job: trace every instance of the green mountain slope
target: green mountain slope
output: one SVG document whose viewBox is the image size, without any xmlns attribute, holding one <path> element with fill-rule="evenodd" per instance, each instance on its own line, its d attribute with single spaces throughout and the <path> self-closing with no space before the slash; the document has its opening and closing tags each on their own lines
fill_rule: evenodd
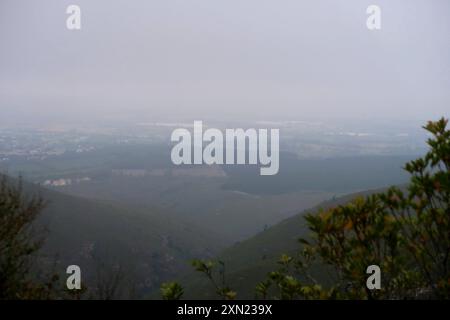
<svg viewBox="0 0 450 320">
<path fill-rule="evenodd" d="M 225 262 L 226 282 L 231 288 L 238 293 L 237 299 L 250 299 L 254 298 L 254 289 L 257 283 L 265 279 L 268 272 L 273 271 L 277 269 L 277 261 L 283 253 L 290 254 L 294 254 L 300 247 L 298 239 L 309 235 L 303 216 L 309 212 L 314 212 L 321 208 L 325 209 L 346 203 L 358 196 L 365 196 L 381 190 L 372 190 L 348 195 L 335 199 L 323 202 L 318 206 L 303 212 L 285 220 L 278 224 L 262 232 L 223 251 L 217 258 Z M 205 298 L 216 298 L 215 294 L 210 283 L 205 279 L 203 275 L 192 272 L 192 274 L 180 280 L 180 283 L 185 286 L 186 298 L 204 299 Z"/>
<path fill-rule="evenodd" d="M 218 253 L 219 249 L 223 248 L 223 239 L 211 233 L 191 224 L 174 219 L 172 215 L 153 210 L 126 209 L 117 204 L 71 196 L 30 184 L 24 183 L 25 194 L 39 194 L 48 202 L 47 207 L 38 219 L 38 224 L 45 228 L 47 237 L 43 249 L 44 256 L 38 260 L 45 270 L 53 270 L 58 273 L 64 273 L 67 265 L 74 264 L 81 266 L 83 278 L 87 283 L 94 283 L 97 275 L 113 272 L 120 266 L 128 280 L 134 282 L 136 292 L 144 293 L 159 287 L 161 282 L 174 277 L 188 270 L 189 260 L 197 256 L 210 257 Z"/>
</svg>

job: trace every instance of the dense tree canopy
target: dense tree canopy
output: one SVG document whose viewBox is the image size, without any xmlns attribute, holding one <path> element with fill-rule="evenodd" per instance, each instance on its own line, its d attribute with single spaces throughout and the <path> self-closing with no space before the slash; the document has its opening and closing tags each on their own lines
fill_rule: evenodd
<svg viewBox="0 0 450 320">
<path fill-rule="evenodd" d="M 44 207 L 44 201 L 39 197 L 33 197 L 29 198 L 23 193 L 21 182 L 15 183 L 5 176 L 0 176 L 0 299 L 45 299 L 50 298 L 52 291 L 52 284 L 57 279 L 50 279 L 47 281 L 36 281 L 36 273 L 32 272 L 32 263 L 35 255 L 41 247 L 43 238 L 42 231 L 36 232 L 34 223 L 36 218 L 40 213 Z"/>
</svg>

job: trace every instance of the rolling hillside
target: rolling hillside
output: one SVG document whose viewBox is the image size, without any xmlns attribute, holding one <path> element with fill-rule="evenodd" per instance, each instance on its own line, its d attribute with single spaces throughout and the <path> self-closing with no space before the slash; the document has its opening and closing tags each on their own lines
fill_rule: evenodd
<svg viewBox="0 0 450 320">
<path fill-rule="evenodd" d="M 66 195 L 34 185 L 25 183 L 24 190 L 27 194 L 40 194 L 48 203 L 46 208 L 39 218 L 38 223 L 45 228 L 47 237 L 40 262 L 46 271 L 53 270 L 58 273 L 64 273 L 67 265 L 74 264 L 81 266 L 83 278 L 88 284 L 100 274 L 110 273 L 120 267 L 125 272 L 126 278 L 136 284 L 135 290 L 141 294 L 160 286 L 161 281 L 172 278 L 188 269 L 188 260 L 198 256 L 209 257 L 217 253 L 223 246 L 223 240 L 212 233 L 174 218 L 156 210 L 134 210 L 126 209 L 114 203 L 99 201 Z"/>
<path fill-rule="evenodd" d="M 343 204 L 358 196 L 365 196 L 381 190 L 371 190 L 363 192 L 351 194 L 331 200 L 322 203 L 316 207 L 312 208 L 285 220 L 278 224 L 262 232 L 223 251 L 217 258 L 225 262 L 226 272 L 226 282 L 232 289 L 238 293 L 237 299 L 250 299 L 254 298 L 254 289 L 257 283 L 265 279 L 268 272 L 278 269 L 276 262 L 283 253 L 289 254 L 293 254 L 301 247 L 297 240 L 301 237 L 307 237 L 309 233 L 303 217 L 307 212 L 314 212 L 321 208 L 328 208 Z M 180 282 L 185 288 L 185 297 L 197 299 L 214 298 L 216 297 L 210 283 L 205 279 L 203 275 L 192 272 L 192 274 L 180 280 Z"/>
</svg>

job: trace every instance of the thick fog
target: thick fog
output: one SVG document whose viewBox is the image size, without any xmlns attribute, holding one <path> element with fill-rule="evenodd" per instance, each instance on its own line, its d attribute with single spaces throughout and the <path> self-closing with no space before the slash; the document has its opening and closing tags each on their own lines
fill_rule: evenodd
<svg viewBox="0 0 450 320">
<path fill-rule="evenodd" d="M 106 0 L 36 1 L 0 0 L 0 121 L 65 121 L 119 119 L 129 117 L 143 120 L 160 119 L 228 117 L 232 119 L 267 119 L 353 118 L 430 119 L 450 113 L 450 2 L 446 0 L 422 1 L 396 0 L 310 1 L 288 0 L 157 0 L 128 1 Z M 81 30 L 67 30 L 66 25 L 66 9 L 71 3 L 81 7 Z M 366 9 L 371 3 L 381 7 L 381 30 L 368 30 Z"/>
</svg>

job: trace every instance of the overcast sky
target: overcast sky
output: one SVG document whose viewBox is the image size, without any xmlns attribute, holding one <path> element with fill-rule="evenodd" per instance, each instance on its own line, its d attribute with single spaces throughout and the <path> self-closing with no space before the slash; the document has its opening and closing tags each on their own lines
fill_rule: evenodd
<svg viewBox="0 0 450 320">
<path fill-rule="evenodd" d="M 450 0 L 370 0 L 310 0 L 122 0 L 42 0 L 38 1 L 0 0 L 0 120 L 31 119 L 38 121 L 65 121 L 79 119 L 119 118 L 125 115 L 147 120 L 156 119 L 174 120 L 186 116 L 200 120 L 206 117 L 224 117 L 257 119 L 302 119 L 328 117 L 353 118 L 362 117 L 428 119 L 450 114 Z M 70 4 L 80 5 L 82 13 L 82 28 L 79 32 L 66 30 L 66 7 Z M 382 30 L 370 32 L 366 27 L 366 7 L 377 3 L 382 9 Z"/>
</svg>

